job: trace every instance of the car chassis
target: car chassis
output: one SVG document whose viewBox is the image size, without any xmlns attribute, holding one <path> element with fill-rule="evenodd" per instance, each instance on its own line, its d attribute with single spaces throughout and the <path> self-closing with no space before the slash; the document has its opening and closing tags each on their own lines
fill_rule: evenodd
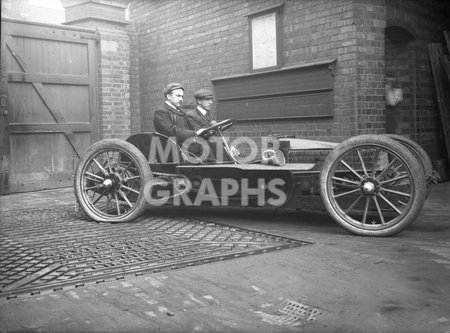
<svg viewBox="0 0 450 333">
<path fill-rule="evenodd" d="M 430 189 L 433 178 L 432 164 L 426 152 L 415 142 L 399 135 L 359 135 L 338 143 L 282 137 L 272 137 L 269 146 L 271 152 L 282 153 L 287 163 L 279 162 L 275 155 L 245 163 L 241 162 L 232 154 L 222 132 L 234 124 L 235 119 L 227 119 L 210 127 L 205 133 L 221 138 L 226 152 L 230 160 L 222 163 L 198 163 L 189 159 L 189 152 L 171 139 L 157 132 L 132 135 L 125 140 L 115 139 L 104 139 L 90 146 L 80 159 L 75 172 L 74 188 L 77 200 L 83 211 L 92 219 L 103 222 L 129 222 L 134 220 L 146 210 L 158 205 L 195 206 L 273 207 L 289 209 L 327 211 L 336 222 L 350 233 L 363 236 L 391 236 L 407 228 L 418 217 Z M 312 149 L 325 150 L 329 152 L 323 163 L 292 163 L 289 158 L 291 152 Z M 154 142 L 163 142 L 161 147 Z"/>
</svg>

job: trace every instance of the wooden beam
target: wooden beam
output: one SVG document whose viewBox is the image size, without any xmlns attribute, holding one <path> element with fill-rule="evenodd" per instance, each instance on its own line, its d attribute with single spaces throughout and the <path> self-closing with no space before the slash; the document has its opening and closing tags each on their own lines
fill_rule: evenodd
<svg viewBox="0 0 450 333">
<path fill-rule="evenodd" d="M 437 100 L 438 104 L 442 127 L 445 147 L 446 147 L 447 157 L 450 166 L 450 130 L 448 117 L 448 113 L 450 109 L 450 97 L 449 95 L 450 91 L 449 87 L 449 83 L 443 69 L 441 65 L 441 59 L 444 55 L 444 49 L 442 44 L 432 43 L 427 45 L 428 47 L 431 65 Z"/>
<path fill-rule="evenodd" d="M 65 84 L 68 85 L 89 85 L 89 77 L 86 75 L 80 75 L 58 74 L 51 74 L 23 72 L 8 72 L 8 82 L 15 82 L 38 83 Z"/>
<path fill-rule="evenodd" d="M 63 27 L 64 31 L 57 28 L 43 26 L 42 28 L 37 30 L 31 25 L 12 22 L 13 24 L 9 25 L 9 35 L 17 37 L 24 37 L 42 40 L 48 40 L 55 41 L 68 42 L 76 44 L 87 44 L 88 40 L 91 39 L 95 40 L 97 37 L 95 33 L 89 32 L 75 31 L 77 30 L 67 31 L 66 29 L 71 27 Z"/>
<path fill-rule="evenodd" d="M 444 35 L 446 42 L 448 52 L 450 53 L 450 31 L 444 31 Z"/>
<path fill-rule="evenodd" d="M 450 63 L 449 56 L 447 55 L 441 55 L 439 60 L 443 70 L 447 77 L 449 83 L 450 81 Z"/>
<path fill-rule="evenodd" d="M 90 123 L 66 123 L 62 124 L 54 123 L 29 123 L 25 124 L 17 123 L 9 123 L 10 134 L 43 133 L 53 133 L 58 132 L 62 133 L 69 132 L 91 132 L 91 128 Z"/>
<path fill-rule="evenodd" d="M 441 57 L 441 63 L 447 75 L 448 80 L 450 85 L 450 62 L 449 55 L 444 55 L 442 56 Z M 450 55 L 450 31 L 444 31 L 444 34 L 446 42 L 448 52 Z"/>
</svg>

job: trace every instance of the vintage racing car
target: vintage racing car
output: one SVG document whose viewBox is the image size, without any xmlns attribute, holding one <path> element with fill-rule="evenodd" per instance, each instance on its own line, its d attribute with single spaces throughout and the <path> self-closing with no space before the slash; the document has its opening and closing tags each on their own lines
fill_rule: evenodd
<svg viewBox="0 0 450 333">
<path fill-rule="evenodd" d="M 107 222 L 131 222 L 146 210 L 158 205 L 195 206 L 273 207 L 302 210 L 326 210 L 338 224 L 351 233 L 363 236 L 391 236 L 403 230 L 415 220 L 421 211 L 433 179 L 433 170 L 431 162 L 425 151 L 416 143 L 404 137 L 395 135 L 359 135 L 348 139 L 339 144 L 335 143 L 286 137 L 268 136 L 263 143 L 265 147 L 260 156 L 249 161 L 235 155 L 222 133 L 236 122 L 233 118 L 216 123 L 205 132 L 219 139 L 228 159 L 212 163 L 204 159 L 200 162 L 188 150 L 173 139 L 155 132 L 132 135 L 127 140 L 105 139 L 90 146 L 81 158 L 75 172 L 74 188 L 77 200 L 83 211 L 93 220 Z M 324 160 L 318 163 L 297 162 L 292 154 L 308 150 L 326 152 Z"/>
</svg>

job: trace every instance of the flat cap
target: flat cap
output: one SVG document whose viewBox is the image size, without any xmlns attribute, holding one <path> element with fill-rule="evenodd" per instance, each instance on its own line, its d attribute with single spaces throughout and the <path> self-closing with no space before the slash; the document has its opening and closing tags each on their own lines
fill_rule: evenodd
<svg viewBox="0 0 450 333">
<path fill-rule="evenodd" d="M 214 96 L 212 91 L 208 89 L 200 89 L 195 92 L 194 97 L 196 99 L 212 99 Z"/>
<path fill-rule="evenodd" d="M 163 92 L 164 96 L 165 96 L 170 93 L 174 90 L 178 89 L 182 89 L 184 92 L 184 87 L 179 83 L 170 83 L 164 88 Z"/>
</svg>

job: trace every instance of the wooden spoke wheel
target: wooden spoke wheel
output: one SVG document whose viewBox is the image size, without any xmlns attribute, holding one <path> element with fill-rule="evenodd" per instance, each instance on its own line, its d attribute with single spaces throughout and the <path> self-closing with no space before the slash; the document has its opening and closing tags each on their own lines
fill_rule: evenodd
<svg viewBox="0 0 450 333">
<path fill-rule="evenodd" d="M 359 235 L 368 236 L 389 236 L 400 232 L 413 222 L 421 211 L 426 195 L 426 187 L 425 174 L 421 164 L 408 148 L 387 136 L 361 135 L 349 139 L 343 142 L 334 149 L 326 159 L 321 170 L 320 183 L 321 195 L 327 210 L 336 222 L 349 232 Z"/>
<path fill-rule="evenodd" d="M 108 139 L 95 143 L 82 156 L 75 173 L 75 193 L 80 206 L 87 215 L 96 221 L 117 222 L 125 222 L 132 221 L 142 213 L 146 206 L 144 195 L 145 184 L 151 179 L 151 172 L 147 161 L 139 149 L 130 143 L 117 139 Z"/>
<path fill-rule="evenodd" d="M 432 186 L 433 176 L 433 166 L 431 160 L 425 150 L 417 143 L 412 140 L 400 135 L 390 134 L 384 134 L 387 136 L 399 142 L 410 150 L 411 152 L 417 159 L 420 163 L 423 169 L 427 186 L 427 190 L 426 197 L 428 197 Z"/>
</svg>

